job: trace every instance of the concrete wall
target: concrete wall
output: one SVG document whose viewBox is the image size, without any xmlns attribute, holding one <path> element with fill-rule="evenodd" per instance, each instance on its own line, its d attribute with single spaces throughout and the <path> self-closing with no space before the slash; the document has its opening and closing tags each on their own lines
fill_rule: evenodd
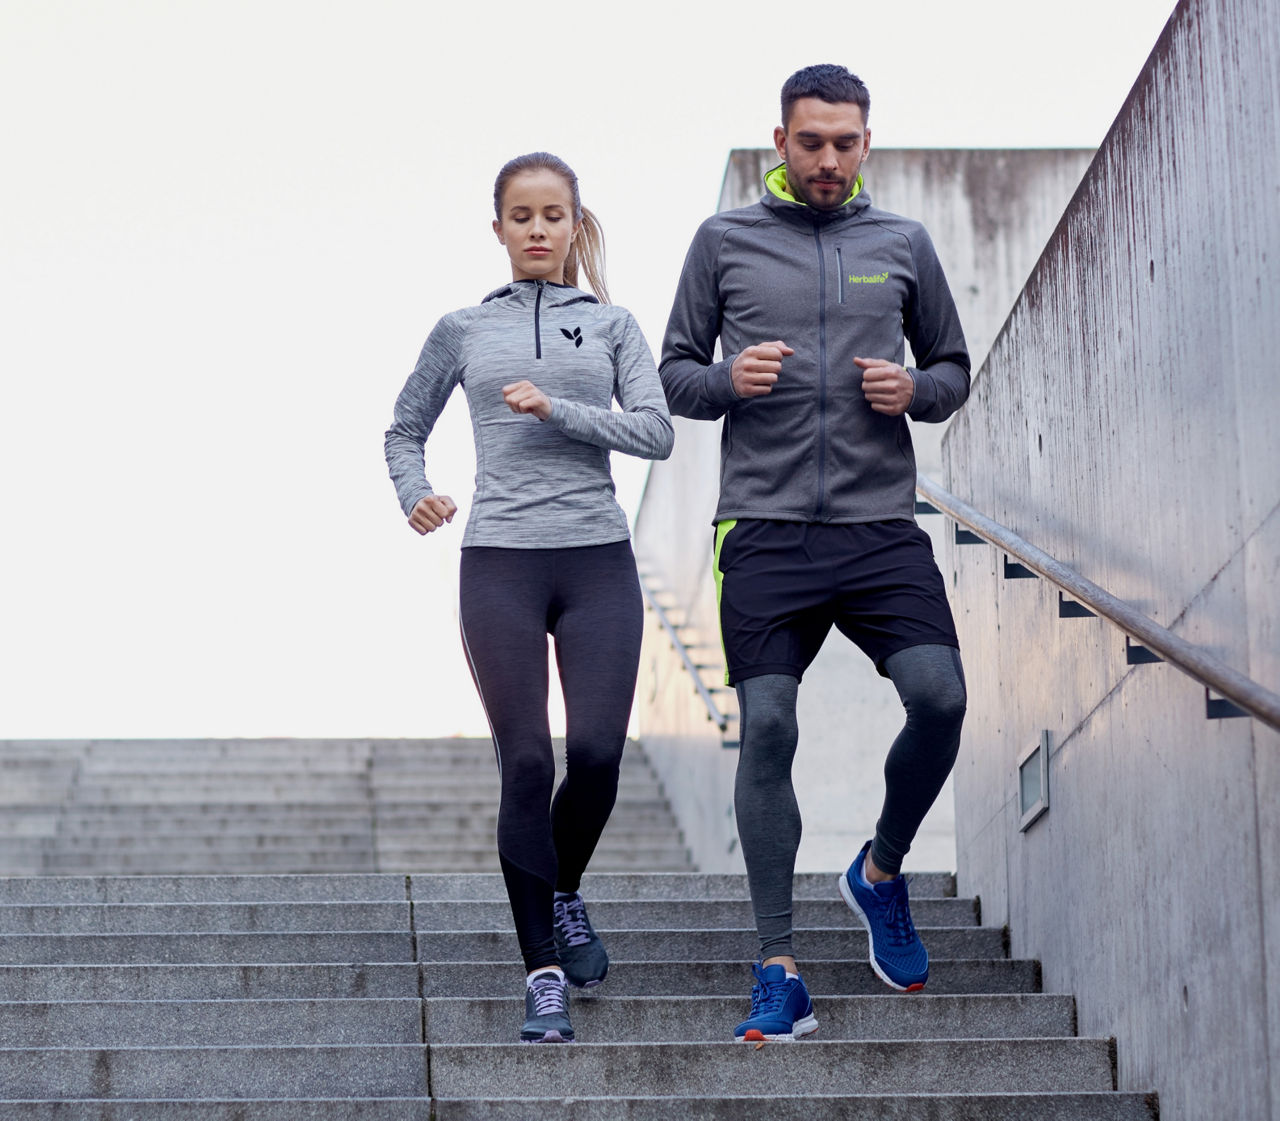
<svg viewBox="0 0 1280 1121">
<path fill-rule="evenodd" d="M 1280 344 L 1280 7 L 1251 0 L 1189 0 L 1180 4 L 978 376 L 970 402 L 944 439 L 945 479 L 955 493 L 1166 626 L 1273 690 L 1280 689 L 1280 408 L 1275 381 Z M 982 896 L 984 922 L 1011 924 L 1014 954 L 1042 959 L 1046 990 L 1076 993 L 1082 1033 L 1117 1036 L 1121 1089 L 1158 1088 L 1164 1118 L 1280 1119 L 1280 735 L 1249 719 L 1206 721 L 1204 689 L 1169 665 L 1126 666 L 1123 635 L 1099 619 L 1057 619 L 1055 590 L 1042 581 L 1001 581 L 994 549 L 952 545 L 947 560 L 970 685 L 970 708 L 956 781 L 960 889 Z M 1016 759 L 1044 730 L 1051 734 L 1050 811 L 1023 834 L 1018 829 Z"/>
<path fill-rule="evenodd" d="M 976 367 L 990 345 L 1094 153 L 1080 150 L 873 150 L 865 172 L 866 187 L 876 205 L 921 219 L 931 232 L 954 292 Z M 799 704 L 801 743 L 793 773 L 805 825 L 798 861 L 800 871 L 842 869 L 873 829 L 883 797 L 882 759 L 903 718 L 896 694 L 852 645 L 837 637 L 828 642 L 804 681 Z M 711 572 L 711 519 L 717 498 L 720 424 L 677 420 L 676 451 L 669 462 L 654 464 L 637 520 L 636 545 L 641 564 L 668 593 L 679 618 L 701 644 L 708 682 L 723 678 Z M 727 752 L 700 707 L 690 709 L 692 690 L 657 630 L 644 656 L 637 704 L 640 733 L 667 787 L 698 864 L 707 871 L 741 868 L 732 808 L 732 783 L 737 753 Z M 912 868 L 951 869 L 955 859 L 951 788 L 946 789 L 924 825 L 909 859 Z M 718 208 L 742 206 L 759 198 L 764 172 L 778 161 L 772 149 L 731 152 Z M 920 469 L 936 476 L 941 466 L 941 425 L 918 425 L 913 430 Z M 942 520 L 924 517 L 940 554 Z M 719 697 L 724 708 L 735 708 L 731 691 Z"/>
</svg>

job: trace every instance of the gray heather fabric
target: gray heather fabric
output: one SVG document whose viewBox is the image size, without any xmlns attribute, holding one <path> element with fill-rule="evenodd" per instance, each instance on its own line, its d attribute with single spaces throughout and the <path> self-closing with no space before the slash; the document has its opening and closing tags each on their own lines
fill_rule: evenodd
<svg viewBox="0 0 1280 1121">
<path fill-rule="evenodd" d="M 629 538 L 627 520 L 615 498 L 608 456 L 611 449 L 651 459 L 665 459 L 671 452 L 675 436 L 652 356 L 635 319 L 623 308 L 605 304 L 573 287 L 531 280 L 513 282 L 488 295 L 481 305 L 452 312 L 437 323 L 395 405 L 394 420 L 384 439 L 387 464 L 406 516 L 420 499 L 434 493 L 424 474 L 423 450 L 428 436 L 454 387 L 462 385 L 470 407 L 477 458 L 476 488 L 462 546 L 545 548 L 604 544 Z M 528 379 L 553 401 L 550 420 L 512 413 L 502 399 L 501 386 Z M 624 411 L 611 411 L 615 397 Z"/>
<path fill-rule="evenodd" d="M 775 956 L 792 956 L 792 889 L 795 860 L 801 836 L 801 819 L 790 775 L 798 738 L 796 717 L 797 679 L 788 675 L 772 674 L 745 679 L 737 684 L 741 721 L 741 751 L 735 782 L 735 811 L 763 959 Z M 885 766 L 886 796 L 873 841 L 872 858 L 881 870 L 896 875 L 923 819 L 935 801 L 955 761 L 967 700 L 959 650 L 945 645 L 921 645 L 898 651 L 884 662 L 906 711 L 906 722 L 890 750 Z"/>
<path fill-rule="evenodd" d="M 723 419 L 721 493 L 714 521 L 743 518 L 820 522 L 913 519 L 916 469 L 907 419 L 875 413 L 864 398 L 854 356 L 904 361 L 904 331 L 914 354 L 915 394 L 908 413 L 914 421 L 944 421 L 966 400 L 969 390 L 969 359 L 955 306 L 930 238 L 921 224 L 875 208 L 863 189 L 841 208 L 826 213 L 767 192 L 758 204 L 713 215 L 700 226 L 687 255 L 666 332 L 660 368 L 672 413 L 697 419 Z M 793 348 L 770 395 L 744 399 L 735 395 L 730 378 L 731 363 L 744 348 L 778 338 Z M 717 336 L 724 358 L 714 359 Z"/>
<path fill-rule="evenodd" d="M 790 775 L 798 740 L 796 708 L 799 681 L 790 675 L 768 674 L 745 679 L 735 686 L 739 702 L 741 747 L 735 782 L 735 813 L 761 949 L 761 961 L 774 956 L 792 956 L 792 889 L 795 862 L 802 831 L 801 816 Z"/>
</svg>

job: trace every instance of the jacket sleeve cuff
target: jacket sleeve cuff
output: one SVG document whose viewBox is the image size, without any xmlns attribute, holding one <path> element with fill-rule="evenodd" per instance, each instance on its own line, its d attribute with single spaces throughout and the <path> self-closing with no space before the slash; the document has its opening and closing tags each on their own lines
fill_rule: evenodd
<svg viewBox="0 0 1280 1121">
<path fill-rule="evenodd" d="M 732 405 L 740 399 L 733 386 L 731 375 L 732 366 L 736 354 L 707 367 L 705 378 L 706 393 L 708 398 L 717 405 L 727 407 Z"/>
<path fill-rule="evenodd" d="M 908 372 L 914 381 L 914 390 L 911 402 L 906 413 L 913 419 L 921 419 L 933 410 L 937 402 L 937 395 L 936 386 L 931 376 L 925 371 L 913 368 L 908 368 Z"/>
<path fill-rule="evenodd" d="M 421 487 L 409 492 L 402 504 L 402 508 L 406 517 L 410 516 L 418 502 L 424 498 L 432 496 L 434 492 L 430 486 L 424 483 Z"/>
</svg>

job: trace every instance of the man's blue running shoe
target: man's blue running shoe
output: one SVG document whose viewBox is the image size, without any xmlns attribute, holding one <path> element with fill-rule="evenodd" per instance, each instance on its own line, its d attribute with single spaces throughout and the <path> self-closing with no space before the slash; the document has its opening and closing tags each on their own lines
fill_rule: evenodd
<svg viewBox="0 0 1280 1121">
<path fill-rule="evenodd" d="M 812 1004 L 802 979 L 787 979 L 785 967 L 777 964 L 762 968 L 758 963 L 752 965 L 758 983 L 752 988 L 750 1017 L 735 1028 L 734 1039 L 740 1041 L 791 1041 L 816 1032 L 818 1025 Z"/>
<path fill-rule="evenodd" d="M 841 896 L 866 927 L 869 938 L 869 961 L 876 974 L 889 985 L 897 990 L 911 992 L 923 989 L 928 977 L 929 962 L 928 954 L 913 925 L 910 915 L 907 884 L 902 876 L 870 886 L 863 884 L 863 865 L 871 844 L 868 840 L 839 882 Z"/>
</svg>

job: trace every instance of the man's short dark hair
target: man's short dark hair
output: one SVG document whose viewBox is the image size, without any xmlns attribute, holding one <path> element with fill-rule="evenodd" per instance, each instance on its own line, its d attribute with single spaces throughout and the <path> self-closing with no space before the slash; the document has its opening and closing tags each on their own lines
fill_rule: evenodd
<svg viewBox="0 0 1280 1121">
<path fill-rule="evenodd" d="M 792 106 L 795 101 L 804 98 L 817 98 L 829 103 L 856 103 L 861 109 L 865 128 L 869 120 L 870 96 L 866 86 L 858 77 L 844 67 L 834 64 L 818 64 L 798 70 L 784 83 L 781 93 L 782 126 L 787 127 Z"/>
</svg>

